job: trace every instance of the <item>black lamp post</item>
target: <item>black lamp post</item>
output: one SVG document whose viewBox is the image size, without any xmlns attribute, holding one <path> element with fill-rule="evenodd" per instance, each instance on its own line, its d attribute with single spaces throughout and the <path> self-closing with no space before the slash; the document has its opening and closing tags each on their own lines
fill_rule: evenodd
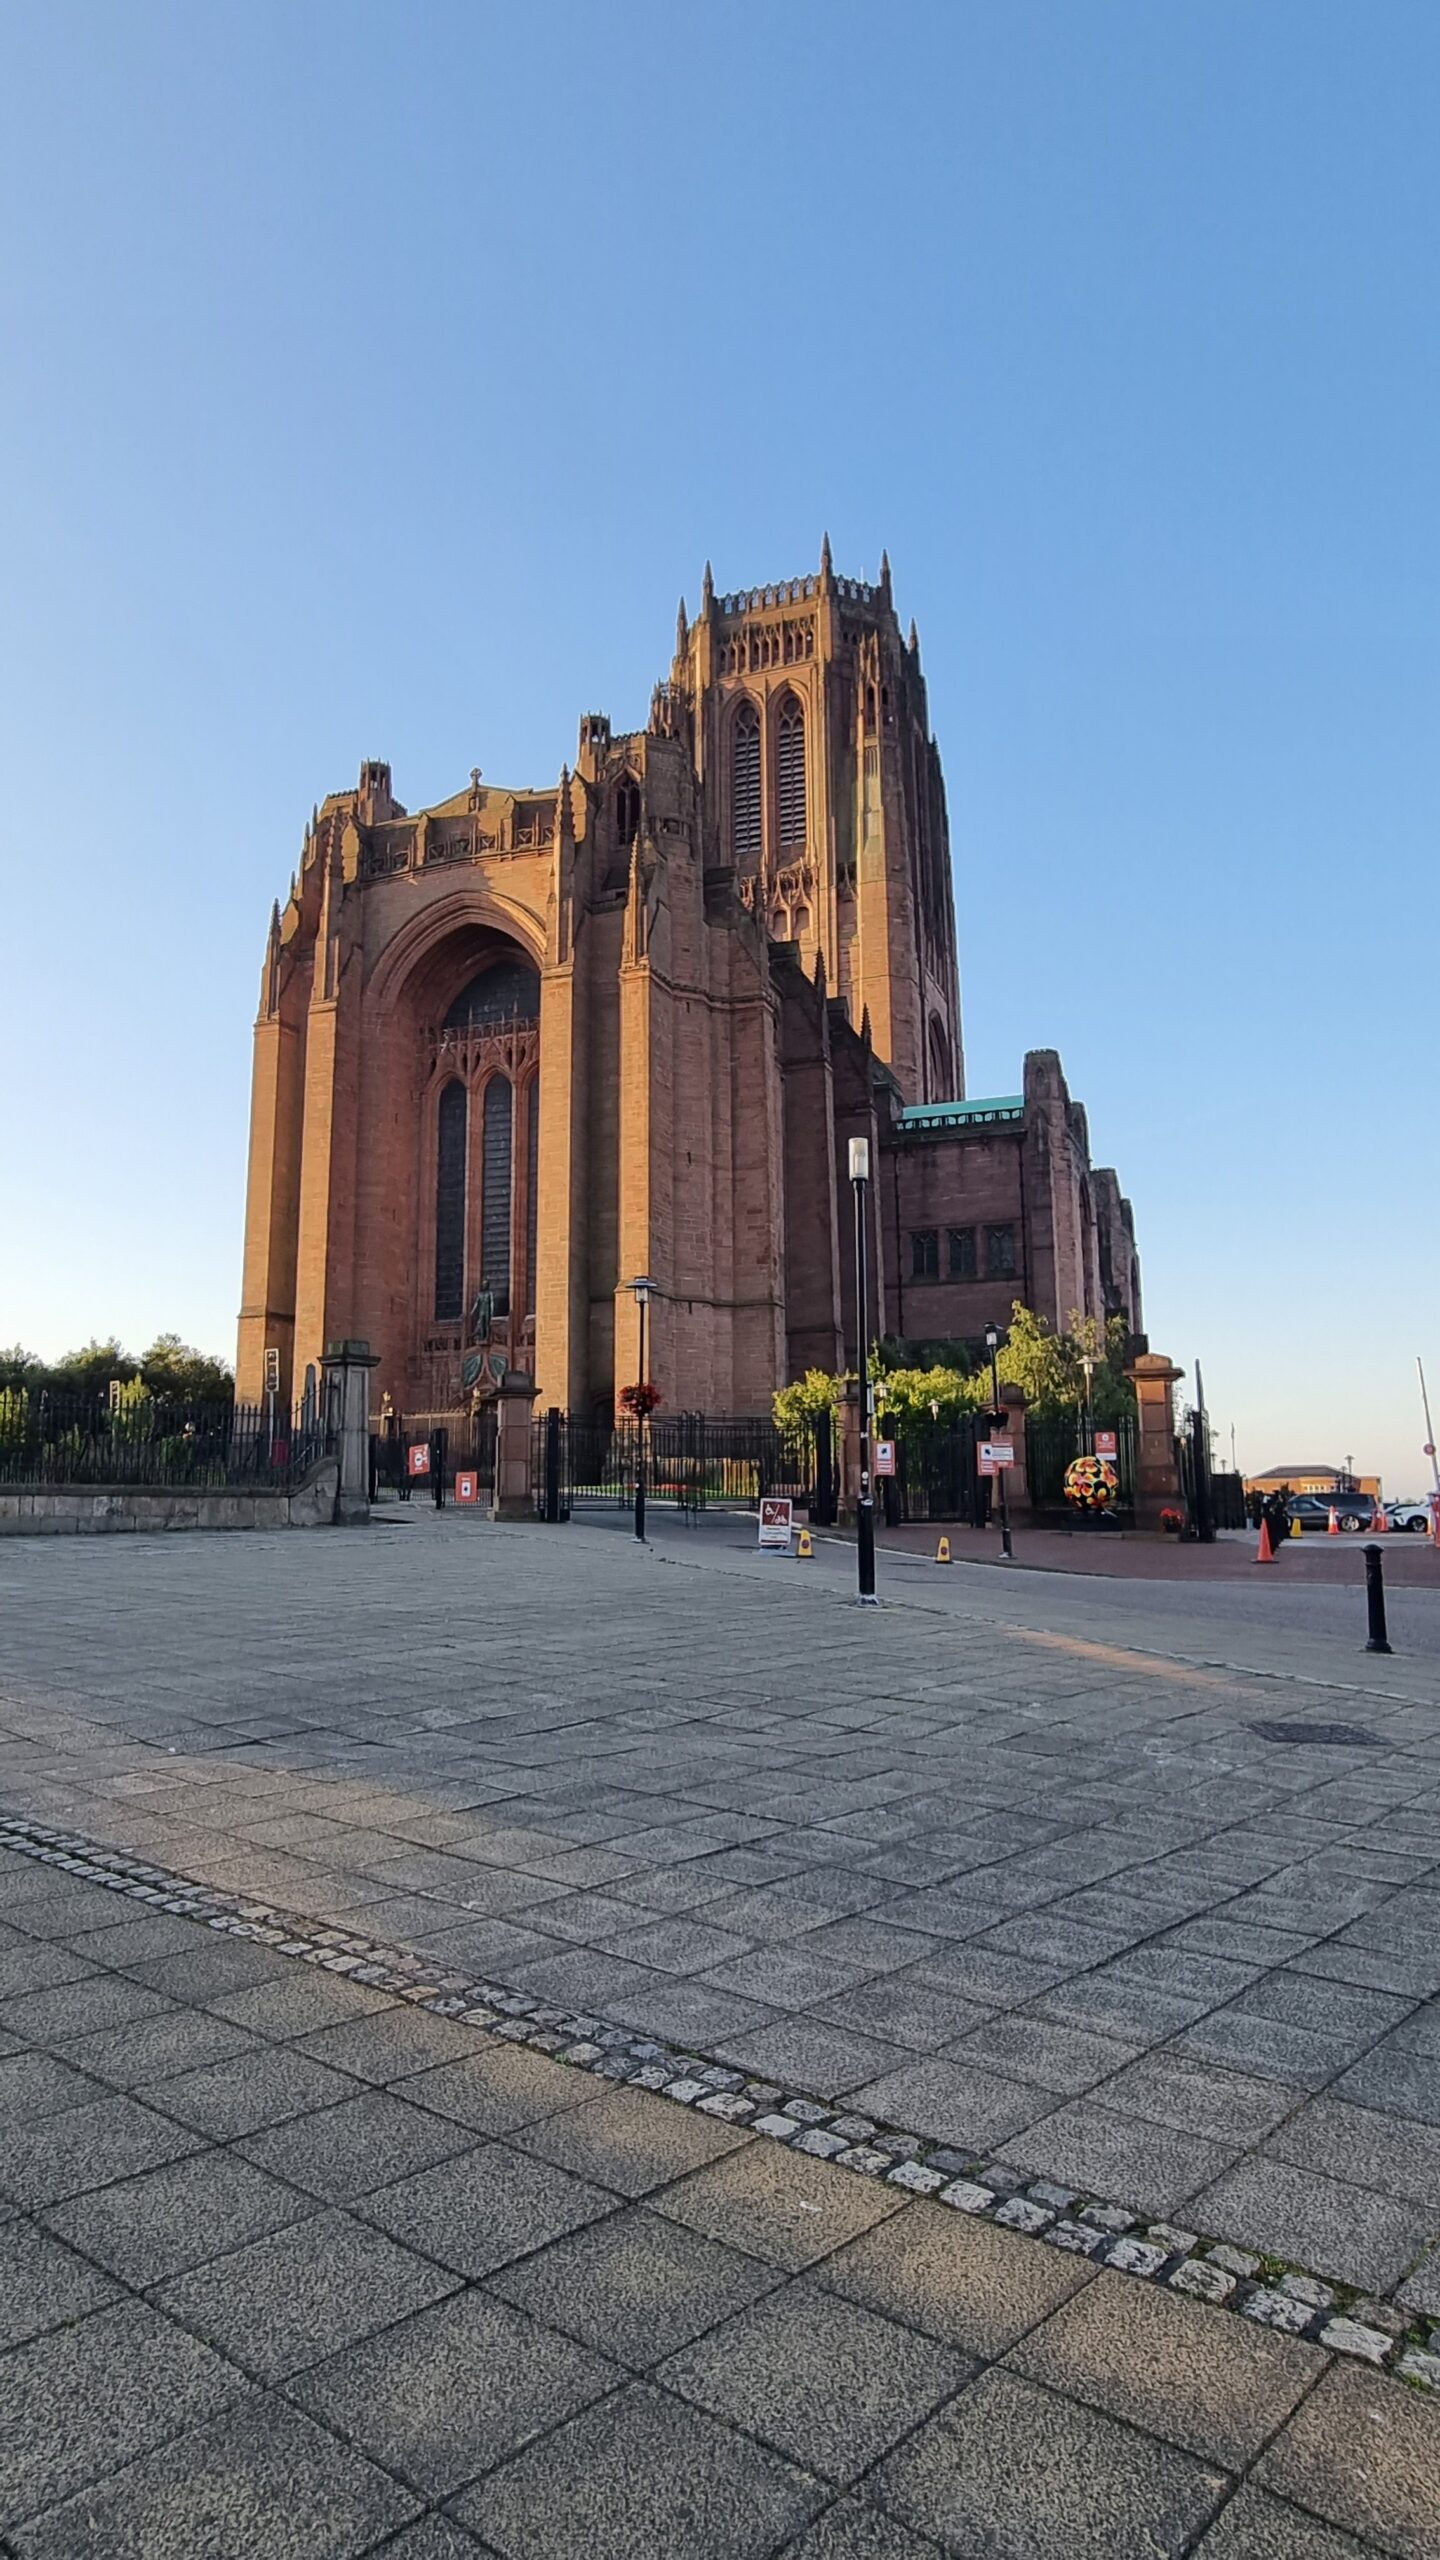
<svg viewBox="0 0 1440 2560">
<path fill-rule="evenodd" d="M 639 1315 L 639 1411 L 637 1417 L 636 1493 L 635 1498 L 635 1537 L 644 1542 L 646 1531 L 646 1504 L 645 1481 L 646 1457 L 646 1423 L 645 1396 L 647 1361 L 646 1356 L 646 1315 L 654 1284 L 650 1276 L 642 1275 L 632 1280 L 630 1286 L 637 1303 Z"/>
<path fill-rule="evenodd" d="M 872 1396 L 868 1359 L 868 1311 L 866 1225 L 866 1197 L 870 1175 L 870 1151 L 868 1138 L 850 1138 L 848 1156 L 855 1210 L 857 1357 L 860 1397 L 860 1483 L 857 1510 L 858 1597 L 860 1605 L 877 1605 L 875 1582 L 874 1509 L 872 1479 Z"/>
<path fill-rule="evenodd" d="M 998 1375 L 998 1350 L 1001 1338 L 1000 1329 L 993 1323 L 986 1327 L 985 1340 L 990 1356 L 992 1379 L 992 1431 L 1003 1426 L 1004 1410 L 1000 1402 Z M 1003 1467 L 998 1468 L 1002 1547 L 1003 1560 L 1014 1560 L 1008 1513 L 1007 1470 Z"/>
</svg>

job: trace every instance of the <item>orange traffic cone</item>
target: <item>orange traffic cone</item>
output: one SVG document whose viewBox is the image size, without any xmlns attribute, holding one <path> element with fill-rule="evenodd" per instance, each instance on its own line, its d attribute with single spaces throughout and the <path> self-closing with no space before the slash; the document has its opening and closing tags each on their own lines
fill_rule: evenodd
<svg viewBox="0 0 1440 2560">
<path fill-rule="evenodd" d="M 1332 1536 L 1339 1536 L 1338 1515 L 1334 1504 L 1329 1507 L 1327 1533 Z"/>
<path fill-rule="evenodd" d="M 1377 1496 L 1374 1502 L 1372 1514 L 1372 1534 L 1384 1533 L 1389 1531 L 1391 1525 L 1383 1505 Z"/>
<path fill-rule="evenodd" d="M 1273 1562 L 1273 1550 L 1268 1519 L 1262 1517 L 1260 1527 L 1259 1541 L 1256 1562 Z"/>
</svg>

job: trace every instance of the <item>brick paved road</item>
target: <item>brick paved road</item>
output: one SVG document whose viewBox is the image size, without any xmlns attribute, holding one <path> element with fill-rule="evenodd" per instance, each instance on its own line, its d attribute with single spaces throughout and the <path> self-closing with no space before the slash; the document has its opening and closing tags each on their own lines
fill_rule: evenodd
<svg viewBox="0 0 1440 2560">
<path fill-rule="evenodd" d="M 0 1850 L 0 2547 L 24 2560 L 589 2560 L 1152 2560 L 1434 2560 L 1440 2399 L 1259 2327 L 575 2069 Z M 153 1721 L 197 1740 L 184 1625 L 292 1572 L 300 1538 L 76 1558 L 78 1657 L 90 1608 L 129 1570 L 175 1636 Z M 209 1731 L 211 1778 L 230 1793 L 281 1747 L 252 1700 L 249 1738 Z M 273 1695 L 311 1650 L 296 1584 L 266 1651 Z M 133 1745 L 115 1744 L 114 1804 L 165 1800 Z M 53 1769 L 82 1749 L 92 1785 L 105 1776 L 93 1730 L 53 1712 Z M 336 1573 L 357 1614 L 370 1561 L 353 1548 Z M 117 1604 L 111 1687 L 124 1686 L 125 1612 Z"/>
<path fill-rule="evenodd" d="M 599 1529 L 498 1531 L 422 1513 L 365 1536 L 20 1543 L 0 1549 L 0 1805 L 137 1847 L 176 1870 L 310 1914 L 349 1916 L 378 1939 L 700 2051 L 916 2133 L 1440 2314 L 1440 1713 L 1413 1654 L 1377 1663 L 1322 1637 L 1284 1639 L 1307 1677 L 1257 1680 L 1114 1650 L 1097 1633 L 1115 1589 L 1059 1578 L 911 1573 L 919 1598 L 873 1614 L 841 1606 L 843 1555 L 813 1578 L 704 1538 L 647 1553 Z M 1128 1589 L 1127 1641 L 1164 1639 L 1163 1603 L 1152 1586 Z M 1351 1742 L 1287 1740 L 1297 1723 L 1352 1727 Z"/>
</svg>

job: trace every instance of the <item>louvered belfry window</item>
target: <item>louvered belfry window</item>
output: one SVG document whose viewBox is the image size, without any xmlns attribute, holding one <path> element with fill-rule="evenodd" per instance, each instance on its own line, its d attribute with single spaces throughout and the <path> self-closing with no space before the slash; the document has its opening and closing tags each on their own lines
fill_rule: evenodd
<svg viewBox="0 0 1440 2560">
<path fill-rule="evenodd" d="M 509 1315 L 512 1199 L 513 1089 L 507 1077 L 493 1076 L 485 1088 L 483 1112 L 481 1271 L 483 1285 L 493 1293 L 495 1315 Z"/>
<path fill-rule="evenodd" d="M 456 1079 L 446 1083 L 439 1100 L 437 1131 L 436 1234 L 434 1315 L 437 1322 L 458 1321 L 463 1312 L 467 1126 L 468 1106 L 466 1087 Z"/>
<path fill-rule="evenodd" d="M 782 851 L 803 847 L 806 838 L 805 735 L 803 709 L 791 696 L 781 708 L 777 730 L 777 780 L 778 842 Z"/>
<path fill-rule="evenodd" d="M 760 723 L 754 704 L 746 703 L 738 711 L 734 724 L 732 748 L 732 843 L 736 866 L 749 867 L 759 860 L 761 841 Z"/>
</svg>

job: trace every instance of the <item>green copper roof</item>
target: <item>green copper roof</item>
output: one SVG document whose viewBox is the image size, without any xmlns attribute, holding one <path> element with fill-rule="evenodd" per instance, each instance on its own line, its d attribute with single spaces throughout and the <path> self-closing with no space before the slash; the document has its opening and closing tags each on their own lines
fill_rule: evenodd
<svg viewBox="0 0 1440 2560">
<path fill-rule="evenodd" d="M 983 1099 L 950 1101 L 904 1107 L 899 1116 L 902 1130 L 923 1131 L 1024 1119 L 1024 1096 L 1012 1095 Z"/>
</svg>

